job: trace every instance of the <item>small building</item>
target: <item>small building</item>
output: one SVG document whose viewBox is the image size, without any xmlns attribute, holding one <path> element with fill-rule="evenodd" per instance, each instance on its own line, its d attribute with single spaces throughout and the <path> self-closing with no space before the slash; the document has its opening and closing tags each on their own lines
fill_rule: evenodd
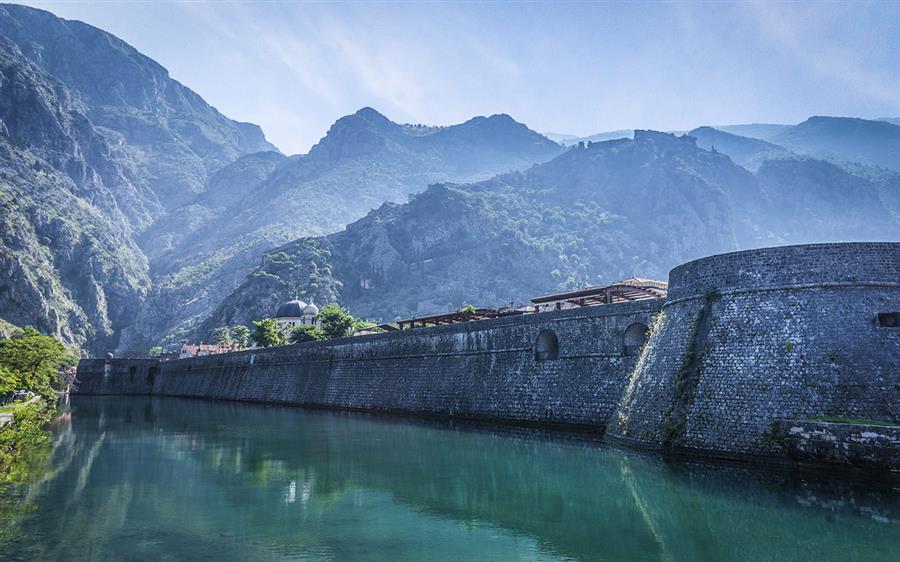
<svg viewBox="0 0 900 562">
<path fill-rule="evenodd" d="M 663 298 L 667 295 L 668 283 L 661 281 L 633 277 L 628 279 L 607 285 L 589 287 L 567 292 L 536 297 L 531 299 L 534 306 L 534 312 L 544 312 L 589 306 L 650 299 Z"/>
<path fill-rule="evenodd" d="M 300 300 L 292 300 L 281 304 L 278 308 L 274 319 L 280 331 L 286 332 L 298 326 L 307 325 L 321 327 L 321 322 L 319 318 L 319 310 L 317 306 L 311 303 L 308 304 Z"/>
<path fill-rule="evenodd" d="M 225 353 L 242 350 L 235 344 L 207 344 L 202 343 L 198 344 L 183 344 L 177 358 L 180 359 Z"/>
</svg>

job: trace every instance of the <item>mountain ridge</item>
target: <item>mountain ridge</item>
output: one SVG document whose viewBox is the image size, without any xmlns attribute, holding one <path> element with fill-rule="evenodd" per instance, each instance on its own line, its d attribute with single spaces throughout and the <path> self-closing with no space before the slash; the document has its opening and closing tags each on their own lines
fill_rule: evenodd
<svg viewBox="0 0 900 562">
<path fill-rule="evenodd" d="M 726 155 L 701 148 L 695 138 L 637 129 L 633 138 L 575 146 L 548 162 L 473 184 L 434 184 L 406 204 L 385 204 L 339 232 L 324 237 L 300 239 L 268 252 L 254 271 L 202 323 L 195 336 L 206 337 L 218 326 L 242 323 L 271 315 L 278 301 L 296 295 L 319 302 L 339 301 L 360 316 L 383 321 L 455 310 L 467 304 L 494 306 L 543 294 L 634 276 L 663 278 L 671 266 L 705 255 L 747 248 L 809 241 L 868 238 L 880 233 L 900 237 L 900 220 L 880 200 L 876 186 L 830 163 L 804 158 L 765 161 L 754 175 Z M 852 214 L 845 211 L 849 200 L 858 205 Z"/>
<path fill-rule="evenodd" d="M 563 148 L 505 115 L 472 118 L 461 124 L 442 127 L 420 127 L 395 123 L 374 109 L 368 107 L 338 119 L 322 139 L 307 154 L 282 158 L 262 181 L 222 211 L 185 207 L 183 216 L 174 210 L 184 232 L 155 257 L 156 282 L 132 329 L 124 331 L 125 347 L 143 347 L 165 334 L 170 339 L 183 337 L 200 317 L 206 315 L 255 266 L 263 252 L 298 237 L 335 231 L 386 201 L 400 201 L 437 181 L 470 181 L 546 160 L 558 154 Z M 216 193 L 223 178 L 213 176 L 208 190 Z M 177 312 L 161 316 L 159 310 Z"/>
</svg>

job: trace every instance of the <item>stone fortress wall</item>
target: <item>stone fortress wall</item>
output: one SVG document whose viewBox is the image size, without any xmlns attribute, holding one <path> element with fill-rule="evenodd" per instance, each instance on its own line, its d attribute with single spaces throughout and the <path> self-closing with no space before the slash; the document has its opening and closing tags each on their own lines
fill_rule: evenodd
<svg viewBox="0 0 900 562">
<path fill-rule="evenodd" d="M 802 420 L 807 429 L 818 417 L 900 422 L 900 243 L 848 243 L 767 248 L 708 257 L 685 264 L 671 271 L 668 298 L 511 317 L 158 363 L 123 359 L 81 361 L 77 394 L 144 394 L 282 403 L 305 406 L 589 428 L 627 445 L 736 457 L 790 455 L 797 440 L 782 435 L 785 420 Z M 637 355 L 633 339 L 650 325 L 650 340 Z M 880 446 L 891 440 L 873 439 Z"/>
<path fill-rule="evenodd" d="M 112 359 L 113 368 L 104 376 L 107 360 L 84 360 L 79 364 L 77 394 L 142 394 L 294 404 L 304 406 L 583 427 L 601 431 L 615 408 L 629 372 L 634 369 L 638 356 L 626 354 L 624 334 L 631 325 L 646 326 L 662 304 L 658 299 L 613 305 L 509 317 L 317 342 L 162 362 Z M 545 340 L 556 337 L 555 357 L 552 341 L 548 342 L 547 359 L 536 359 L 535 342 L 543 332 Z"/>
</svg>

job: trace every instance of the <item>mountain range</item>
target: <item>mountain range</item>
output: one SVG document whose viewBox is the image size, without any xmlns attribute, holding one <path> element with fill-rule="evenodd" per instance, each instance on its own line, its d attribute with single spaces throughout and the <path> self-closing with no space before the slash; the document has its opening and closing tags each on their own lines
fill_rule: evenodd
<svg viewBox="0 0 900 562">
<path fill-rule="evenodd" d="M 760 124 L 697 128 L 683 135 L 630 130 L 556 142 L 501 113 L 446 127 L 398 124 L 369 107 L 340 118 L 307 154 L 286 156 L 269 143 L 258 126 L 229 119 L 170 76 L 164 68 L 114 36 L 86 24 L 22 6 L 0 5 L 0 319 L 19 325 L 32 324 L 91 354 L 208 338 L 214 328 L 269 316 L 280 300 L 300 296 L 318 303 L 338 301 L 359 315 L 382 320 L 454 309 L 465 304 L 494 305 L 552 291 L 636 275 L 664 277 L 669 268 L 692 257 L 753 246 L 831 240 L 897 239 L 900 232 L 900 126 L 890 121 L 817 116 L 797 125 Z"/>
<path fill-rule="evenodd" d="M 467 304 L 488 305 L 525 302 L 528 297 L 636 276 L 665 279 L 670 267 L 701 256 L 751 247 L 809 242 L 896 239 L 900 233 L 900 206 L 882 197 L 881 186 L 825 161 L 802 158 L 780 158 L 762 162 L 754 173 L 736 164 L 727 154 L 702 148 L 696 137 L 637 130 L 633 138 L 575 146 L 549 162 L 518 172 L 471 184 L 436 184 L 404 205 L 386 204 L 340 232 L 322 237 L 305 238 L 273 250 L 200 328 L 206 334 L 217 326 L 245 323 L 268 314 L 279 301 L 294 295 L 317 302 L 341 301 L 357 314 L 384 321 L 458 309 Z"/>
</svg>

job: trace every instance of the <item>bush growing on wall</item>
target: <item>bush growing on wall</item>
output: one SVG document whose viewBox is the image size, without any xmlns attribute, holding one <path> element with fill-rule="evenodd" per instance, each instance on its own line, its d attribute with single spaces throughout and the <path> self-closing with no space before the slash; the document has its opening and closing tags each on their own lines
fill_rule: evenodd
<svg viewBox="0 0 900 562">
<path fill-rule="evenodd" d="M 463 321 L 467 321 L 471 319 L 475 314 L 477 310 L 475 306 L 470 304 L 465 306 L 457 311 Z"/>
</svg>

